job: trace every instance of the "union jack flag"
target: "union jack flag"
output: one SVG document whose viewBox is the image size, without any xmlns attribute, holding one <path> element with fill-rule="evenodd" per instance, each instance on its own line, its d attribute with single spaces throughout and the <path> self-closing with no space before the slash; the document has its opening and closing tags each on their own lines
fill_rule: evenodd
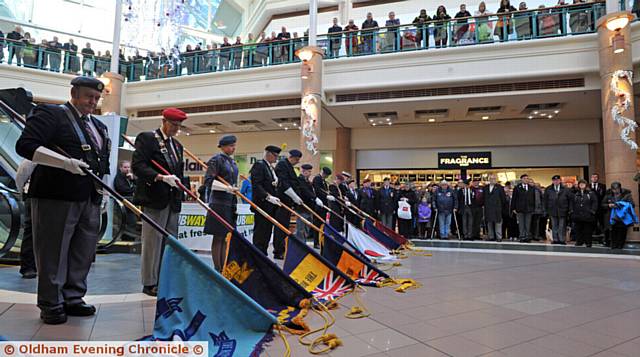
<svg viewBox="0 0 640 357">
<path fill-rule="evenodd" d="M 354 280 L 361 285 L 373 286 L 377 286 L 377 282 L 381 282 L 386 278 L 380 274 L 377 270 L 371 268 L 366 264 L 365 264 L 359 274 L 360 277 Z"/>
<path fill-rule="evenodd" d="M 338 275 L 334 275 L 334 271 L 329 271 L 326 276 L 322 283 L 320 284 L 311 292 L 314 297 L 321 301 L 329 301 L 334 300 L 344 295 L 353 289 L 353 285 L 349 283 L 342 277 Z"/>
</svg>

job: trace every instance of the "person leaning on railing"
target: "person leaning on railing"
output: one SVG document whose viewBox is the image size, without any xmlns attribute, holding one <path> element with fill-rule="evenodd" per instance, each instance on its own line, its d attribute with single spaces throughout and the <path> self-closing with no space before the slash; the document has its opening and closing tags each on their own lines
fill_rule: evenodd
<svg viewBox="0 0 640 357">
<path fill-rule="evenodd" d="M 413 23 L 416 27 L 416 43 L 423 48 L 428 48 L 429 36 L 428 23 L 431 19 L 427 14 L 426 9 L 421 9 L 419 14 L 413 21 Z"/>
<path fill-rule="evenodd" d="M 466 8 L 466 4 L 460 4 L 460 11 L 453 17 L 457 19 L 454 33 L 454 37 L 453 41 L 457 44 L 466 44 L 469 42 L 473 41 L 473 40 L 469 32 L 469 27 L 468 20 L 471 16 L 471 14 Z"/>
<path fill-rule="evenodd" d="M 524 1 L 519 4 L 518 12 L 514 13 L 514 18 L 513 20 L 515 24 L 516 33 L 518 40 L 530 39 L 532 36 L 533 28 L 532 17 L 533 13 L 527 11 L 527 5 Z"/>
<path fill-rule="evenodd" d="M 513 30 L 513 26 L 511 17 L 512 16 L 508 13 L 517 11 L 516 8 L 511 5 L 509 0 L 501 0 L 499 10 L 498 8 L 497 14 L 499 15 L 498 20 L 496 24 L 496 33 L 499 37 L 500 41 L 507 41 L 509 35 Z M 506 15 L 500 15 L 504 13 Z"/>
<path fill-rule="evenodd" d="M 376 29 L 379 28 L 378 22 L 374 20 L 371 12 L 369 12 L 366 19 L 363 23 L 361 27 L 362 31 L 361 30 L 363 47 L 363 52 L 369 54 L 376 52 L 375 44 L 374 40 Z"/>
<path fill-rule="evenodd" d="M 475 19 L 475 26 L 474 31 L 477 35 L 476 34 L 476 39 L 477 43 L 493 42 L 493 23 L 489 20 L 489 16 L 493 14 L 487 11 L 485 2 L 481 1 L 478 7 L 478 10 L 474 13 Z"/>
<path fill-rule="evenodd" d="M 82 66 L 82 71 L 83 75 L 88 76 L 92 76 L 95 68 L 95 61 L 94 57 L 95 53 L 93 49 L 92 50 L 91 45 L 88 41 L 85 46 L 81 51 L 83 57 Z"/>
<path fill-rule="evenodd" d="M 437 8 L 436 14 L 432 19 L 435 23 L 434 36 L 435 44 L 436 48 L 445 47 L 447 46 L 448 36 L 448 24 L 451 17 L 447 14 L 445 6 L 441 5 Z"/>
<path fill-rule="evenodd" d="M 48 42 L 48 51 L 47 49 L 49 61 L 51 71 L 58 72 L 60 71 L 61 59 L 62 44 L 58 41 L 58 37 L 54 36 L 52 41 Z"/>
<path fill-rule="evenodd" d="M 385 27 L 387 27 L 386 31 L 385 42 L 385 50 L 390 51 L 398 51 L 398 36 L 400 23 L 400 19 L 395 17 L 395 12 L 391 11 L 388 15 L 388 19 L 385 23 Z"/>
<path fill-rule="evenodd" d="M 5 36 L 1 29 L 0 32 L 0 64 L 3 63 L 4 57 L 4 52 Z"/>
<path fill-rule="evenodd" d="M 8 58 L 8 64 L 11 64 L 14 56 L 16 57 L 16 62 L 19 67 L 22 63 L 22 57 L 23 57 L 22 53 L 23 47 L 22 49 L 23 44 L 20 42 L 23 38 L 22 33 L 22 28 L 19 26 L 15 26 L 14 30 L 6 36 L 6 41 L 8 45 L 8 51 L 9 49 Z"/>
<path fill-rule="evenodd" d="M 328 29 L 329 49 L 329 57 L 334 58 L 339 57 L 340 48 L 341 48 L 342 27 L 338 23 L 338 18 L 334 17 L 332 26 Z"/>
<path fill-rule="evenodd" d="M 232 63 L 231 65 L 232 69 L 238 69 L 241 67 L 243 52 L 243 44 L 241 41 L 241 37 L 237 35 L 236 40 L 236 41 L 233 45 L 234 47 L 232 48 L 233 54 L 232 59 Z"/>
<path fill-rule="evenodd" d="M 359 29 L 357 25 L 355 25 L 354 20 L 350 19 L 347 26 L 344 28 L 344 32 L 346 32 L 345 37 L 345 48 L 347 55 L 358 54 L 360 51 L 358 45 L 358 39 L 357 32 Z"/>
<path fill-rule="evenodd" d="M 573 6 L 568 9 L 569 15 L 569 25 L 572 33 L 581 33 L 588 32 L 592 27 L 592 20 L 593 16 L 592 14 L 591 5 L 586 3 L 584 0 L 573 0 Z"/>
<path fill-rule="evenodd" d="M 258 44 L 256 48 L 254 59 L 254 66 L 263 66 L 267 64 L 267 60 L 269 51 L 269 44 L 268 46 L 269 39 L 266 35 L 266 33 L 262 32 L 257 42 Z"/>
<path fill-rule="evenodd" d="M 256 41 L 252 33 L 248 33 L 246 43 L 247 44 L 244 48 L 244 52 L 243 54 L 244 58 L 244 62 L 243 64 L 245 68 L 251 67 L 255 65 L 256 48 L 257 46 L 255 45 Z"/>
<path fill-rule="evenodd" d="M 25 32 L 25 34 L 22 40 L 23 46 L 23 66 L 30 68 L 35 68 L 37 63 L 37 49 L 34 48 L 35 39 L 32 38 L 29 32 Z"/>
</svg>

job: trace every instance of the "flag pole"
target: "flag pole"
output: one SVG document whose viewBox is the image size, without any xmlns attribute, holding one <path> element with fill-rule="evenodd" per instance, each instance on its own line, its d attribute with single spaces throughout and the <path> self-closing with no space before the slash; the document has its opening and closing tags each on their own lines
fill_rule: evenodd
<svg viewBox="0 0 640 357">
<path fill-rule="evenodd" d="M 352 202 L 350 207 L 348 207 L 352 212 L 357 215 L 361 218 L 363 219 L 366 218 L 372 219 L 375 223 L 376 219 L 372 217 L 368 214 L 355 205 Z M 350 209 L 351 207 L 355 208 L 360 214 L 358 214 L 351 209 Z M 336 197 L 336 199 L 342 201 L 344 202 L 344 199 L 340 197 Z M 327 194 L 331 194 L 325 190 L 322 190 Z M 345 206 L 344 203 L 343 206 Z"/>
<path fill-rule="evenodd" d="M 339 197 L 335 197 L 337 202 L 343 207 L 345 208 L 355 215 L 362 219 L 366 219 L 367 218 L 359 214 L 344 203 Z M 331 195 L 330 193 L 324 190 L 323 190 L 326 194 Z M 356 208 L 358 208 L 353 204 L 352 204 L 350 205 Z"/>
</svg>

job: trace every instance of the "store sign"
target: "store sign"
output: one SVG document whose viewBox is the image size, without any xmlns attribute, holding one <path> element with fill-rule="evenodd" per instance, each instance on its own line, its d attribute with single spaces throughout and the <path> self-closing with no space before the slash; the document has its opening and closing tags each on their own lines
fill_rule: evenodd
<svg viewBox="0 0 640 357">
<path fill-rule="evenodd" d="M 476 169 L 491 168 L 491 152 L 467 152 L 465 153 L 438 153 L 438 169 Z"/>
<path fill-rule="evenodd" d="M 199 204 L 193 203 L 183 203 L 179 217 L 178 228 L 178 240 L 189 249 L 199 251 L 211 251 L 212 236 L 204 234 L 203 230 L 206 219 L 206 211 Z M 252 240 L 254 221 L 254 216 L 248 204 L 239 204 L 237 210 L 238 215 L 236 225 L 237 231 L 250 241 Z"/>
</svg>

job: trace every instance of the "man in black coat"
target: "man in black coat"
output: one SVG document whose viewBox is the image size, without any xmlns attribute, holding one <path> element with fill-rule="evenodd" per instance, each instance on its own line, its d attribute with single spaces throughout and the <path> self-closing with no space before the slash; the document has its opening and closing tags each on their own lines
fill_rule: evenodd
<svg viewBox="0 0 640 357">
<path fill-rule="evenodd" d="M 520 242 L 530 242 L 531 240 L 530 228 L 531 224 L 532 216 L 535 210 L 535 188 L 530 185 L 529 177 L 526 173 L 520 176 L 521 183 L 514 188 L 511 201 L 511 211 L 516 214 L 519 228 L 519 236 Z"/>
<path fill-rule="evenodd" d="M 295 205 L 300 206 L 303 202 L 300 196 L 299 180 L 293 167 L 301 160 L 302 152 L 296 149 L 289 150 L 289 157 L 280 159 L 276 165 L 275 170 L 278 179 L 277 192 L 277 196 L 283 204 L 290 208 Z M 285 248 L 285 238 L 286 234 L 281 230 L 274 230 L 274 258 L 281 260 L 284 258 Z M 275 219 L 287 229 L 290 225 L 291 214 L 286 208 L 281 205 L 276 211 Z"/>
<path fill-rule="evenodd" d="M 553 240 L 552 244 L 558 244 L 565 245 L 565 237 L 566 233 L 567 219 L 570 207 L 572 192 L 562 185 L 561 177 L 555 174 L 552 178 L 552 184 L 545 189 L 543 201 L 544 209 L 551 221 Z"/>
<path fill-rule="evenodd" d="M 315 207 L 322 208 L 324 204 L 322 200 L 318 198 L 314 190 L 313 184 L 311 181 L 311 175 L 313 167 L 311 164 L 303 164 L 301 167 L 301 172 L 298 177 L 299 183 L 299 189 L 300 197 L 306 206 L 312 209 Z M 299 217 L 296 222 L 296 237 L 306 244 L 307 238 L 311 236 L 311 230 Z M 299 207 L 298 213 L 310 222 L 312 219 L 312 214 L 305 207 Z"/>
<path fill-rule="evenodd" d="M 379 27 L 378 22 L 374 20 L 371 11 L 366 16 L 366 20 L 362 24 L 361 28 L 363 31 L 361 31 L 362 35 L 362 41 L 364 45 L 364 53 L 371 53 L 375 52 L 374 44 L 375 30 Z M 369 29 L 369 31 L 365 31 L 365 30 Z"/>
<path fill-rule="evenodd" d="M 333 200 L 329 199 L 329 206 L 333 211 L 342 216 L 338 217 L 332 213 L 330 216 L 330 225 L 338 231 L 343 232 L 344 230 L 345 223 L 343 219 L 344 215 L 343 206 L 339 202 L 343 202 L 346 198 L 340 186 L 344 186 L 345 178 L 342 174 L 337 174 L 333 183 L 329 185 L 329 192 L 330 196 L 334 198 Z"/>
<path fill-rule="evenodd" d="M 5 44 L 5 37 L 4 33 L 0 30 L 0 64 L 3 63 L 4 55 L 4 49 L 3 51 Z"/>
<path fill-rule="evenodd" d="M 220 138 L 218 146 L 220 152 L 212 157 L 207 163 L 207 169 L 204 182 L 205 192 L 204 196 L 208 199 L 208 206 L 235 229 L 237 217 L 236 212 L 237 199 L 235 193 L 237 191 L 238 175 L 238 168 L 236 163 L 232 156 L 235 152 L 237 138 L 233 135 L 227 135 Z M 213 235 L 211 252 L 215 269 L 221 273 L 223 266 L 226 255 L 226 236 L 229 232 L 225 226 L 208 212 L 205 223 L 204 233 Z"/>
<path fill-rule="evenodd" d="M 273 217 L 277 208 L 281 205 L 280 200 L 276 197 L 276 188 L 278 179 L 273 167 L 281 151 L 279 147 L 270 145 L 266 147 L 263 159 L 256 161 L 250 170 L 250 176 L 253 202 L 267 214 Z M 255 217 L 254 221 L 253 244 L 266 256 L 273 229 L 273 224 L 266 218 L 257 212 L 252 208 Z M 276 243 L 274 239 L 274 251 Z"/>
<path fill-rule="evenodd" d="M 79 60 L 77 55 L 78 51 L 78 46 L 74 43 L 73 39 L 69 39 L 69 41 L 62 46 L 65 52 L 65 58 L 64 73 L 77 73 L 79 70 Z"/>
<path fill-rule="evenodd" d="M 96 79 L 85 77 L 77 77 L 71 81 L 71 100 L 63 105 L 42 104 L 37 106 L 30 114 L 23 132 L 16 143 L 16 153 L 38 165 L 31 175 L 29 190 L 31 206 L 34 249 L 38 271 L 37 302 L 41 312 L 40 317 L 46 325 L 66 323 L 67 316 L 91 316 L 97 311 L 94 306 L 86 304 L 83 299 L 87 289 L 87 276 L 94 257 L 100 223 L 100 206 L 103 194 L 100 187 L 85 173 L 88 169 L 100 178 L 109 173 L 110 140 L 106 126 L 91 115 L 95 110 L 105 85 Z"/>
<path fill-rule="evenodd" d="M 20 26 L 16 26 L 14 30 L 6 35 L 7 45 L 9 50 L 8 57 L 8 64 L 11 64 L 14 56 L 16 57 L 16 62 L 18 66 L 21 66 L 23 57 L 23 48 L 24 46 L 22 42 L 23 37 L 22 33 L 22 29 Z"/>
<path fill-rule="evenodd" d="M 129 199 L 129 198 L 133 197 L 135 190 L 135 177 L 131 171 L 131 164 L 129 160 L 125 160 L 120 162 L 119 169 L 115 176 L 114 183 L 114 188 L 116 192 Z"/>
<path fill-rule="evenodd" d="M 393 222 L 393 216 L 396 212 L 396 195 L 395 190 L 391 187 L 390 183 L 390 179 L 388 177 L 383 179 L 383 183 L 382 187 L 378 190 L 378 194 L 376 196 L 376 207 L 379 216 L 382 223 L 389 228 L 392 228 Z"/>
<path fill-rule="evenodd" d="M 183 146 L 174 138 L 187 116 L 184 112 L 176 108 L 168 108 L 162 111 L 162 126 L 154 131 L 142 132 L 136 137 L 132 163 L 133 171 L 137 179 L 134 202 L 143 207 L 144 213 L 173 235 L 177 235 L 179 214 L 184 197 L 184 193 L 178 188 L 178 182 L 182 182 L 185 186 L 190 187 L 188 180 L 184 176 Z M 141 260 L 141 270 L 143 293 L 152 296 L 157 296 L 157 285 L 159 280 L 160 264 L 164 248 L 164 237 L 149 224 L 143 221 L 141 239 L 142 243 Z M 152 159 L 170 173 L 164 173 L 152 163 Z"/>
<path fill-rule="evenodd" d="M 338 18 L 333 18 L 333 25 L 328 30 L 328 34 L 334 34 L 329 36 L 330 41 L 329 42 L 329 56 L 333 58 L 339 57 L 340 47 L 341 49 L 342 27 L 338 23 Z"/>
<path fill-rule="evenodd" d="M 503 217 L 507 212 L 507 207 L 508 205 L 506 196 L 503 187 L 497 183 L 496 175 L 492 174 L 489 177 L 489 184 L 484 187 L 485 199 L 484 210 L 485 220 L 487 224 L 488 236 L 488 241 L 502 241 L 502 227 Z"/>
<path fill-rule="evenodd" d="M 315 206 L 316 213 L 322 217 L 326 217 L 326 210 L 322 208 L 329 205 L 330 201 L 335 201 L 335 197 L 329 194 L 329 186 L 325 180 L 333 173 L 329 167 L 323 167 L 320 173 L 316 175 L 313 179 L 312 184 L 314 191 L 317 197 L 322 203 L 322 207 L 318 205 Z M 318 232 L 313 231 L 312 233 L 314 240 L 314 248 L 319 248 L 319 236 Z M 319 219 L 315 217 L 313 223 L 318 227 L 325 222 L 319 220 Z"/>
<path fill-rule="evenodd" d="M 359 189 L 358 199 L 357 204 L 360 209 L 368 214 L 374 218 L 376 218 L 375 210 L 376 196 L 376 192 L 371 186 L 371 179 L 364 179 L 362 188 Z"/>
<path fill-rule="evenodd" d="M 606 184 L 599 181 L 599 173 L 593 173 L 590 178 L 590 187 L 591 191 L 595 194 L 598 200 L 598 209 L 596 213 L 596 225 L 594 233 L 597 235 L 604 234 L 603 244 L 608 240 L 608 231 L 603 228 L 605 227 L 604 220 L 604 216 L 605 210 L 601 206 L 602 201 L 606 193 Z"/>
<path fill-rule="evenodd" d="M 346 195 L 347 201 L 351 204 L 357 205 L 359 199 L 359 195 L 358 190 L 356 187 L 355 181 L 351 180 L 347 184 L 347 190 Z M 355 214 L 356 210 L 352 207 L 350 208 L 354 212 L 348 211 L 347 215 L 349 222 L 356 226 L 360 226 L 359 222 L 360 218 Z"/>
<path fill-rule="evenodd" d="M 58 41 L 58 37 L 54 36 L 52 41 L 48 42 L 48 56 L 49 60 L 48 61 L 50 66 L 50 70 L 55 72 L 59 72 L 60 70 L 61 56 L 61 52 L 64 46 Z"/>
</svg>

